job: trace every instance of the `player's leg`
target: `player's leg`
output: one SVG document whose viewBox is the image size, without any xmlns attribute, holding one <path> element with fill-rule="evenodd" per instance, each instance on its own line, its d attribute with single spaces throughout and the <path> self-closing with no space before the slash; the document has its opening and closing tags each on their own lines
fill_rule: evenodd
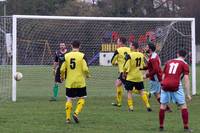
<svg viewBox="0 0 200 133">
<path fill-rule="evenodd" d="M 187 103 L 183 104 L 180 106 L 181 110 L 182 119 L 183 123 L 183 126 L 185 131 L 189 131 L 190 133 L 191 129 L 189 127 L 189 114 L 188 109 L 186 104 Z"/>
<path fill-rule="evenodd" d="M 157 81 L 150 80 L 149 82 L 150 84 L 150 92 L 152 95 L 153 93 L 155 97 L 159 104 L 160 104 L 160 96 L 161 86 L 159 82 Z"/>
<path fill-rule="evenodd" d="M 147 91 L 144 90 L 143 92 L 150 100 L 151 94 L 151 93 Z M 133 89 L 132 93 L 135 94 L 139 94 L 140 96 L 140 92 L 136 89 Z"/>
<path fill-rule="evenodd" d="M 72 99 L 76 97 L 75 94 L 76 94 L 76 90 L 75 90 L 72 88 L 66 88 L 66 96 L 67 100 L 65 106 L 66 111 L 65 109 L 66 117 L 66 123 L 70 123 L 71 121 L 71 115 L 73 104 L 72 103 Z"/>
<path fill-rule="evenodd" d="M 174 95 L 174 99 L 175 99 L 174 101 L 180 106 L 181 110 L 182 118 L 184 129 L 185 131 L 189 131 L 190 133 L 191 129 L 189 129 L 189 115 L 187 106 L 185 100 L 185 96 L 184 91 L 182 85 L 181 86 L 180 84 L 179 89 L 178 91 L 173 93 Z"/>
<path fill-rule="evenodd" d="M 126 81 L 125 83 L 124 81 L 124 86 L 127 91 L 127 101 L 128 109 L 129 111 L 133 111 L 133 103 L 132 92 L 134 85 L 134 83 L 130 81 Z"/>
<path fill-rule="evenodd" d="M 53 97 L 56 99 L 58 95 L 58 93 L 59 87 L 58 82 L 56 82 L 53 88 Z"/>
<path fill-rule="evenodd" d="M 86 87 L 82 87 L 84 88 L 76 88 L 77 92 L 77 95 L 75 96 L 79 97 L 77 103 L 77 105 L 75 111 L 73 115 L 73 118 L 76 123 L 80 123 L 79 122 L 78 116 L 79 114 L 82 110 L 85 104 L 85 99 L 83 98 L 87 96 L 87 94 Z"/>
<path fill-rule="evenodd" d="M 57 99 L 59 86 L 57 82 L 55 82 L 52 90 L 53 90 L 53 95 L 49 101 L 56 101 Z"/>
<path fill-rule="evenodd" d="M 170 101 L 170 97 L 171 97 L 169 92 L 168 92 L 161 90 L 161 98 L 160 96 L 161 100 L 160 98 L 161 105 L 160 103 L 159 119 L 159 124 L 160 126 L 159 125 L 161 132 L 164 128 L 164 124 L 165 114 L 166 106 Z"/>
<path fill-rule="evenodd" d="M 152 94 L 154 94 L 155 97 L 158 103 L 161 104 L 160 99 L 161 85 L 159 81 L 154 81 L 150 80 L 150 90 Z M 166 105 L 166 111 L 168 112 L 172 112 L 171 107 L 170 109 L 169 105 Z"/>
<path fill-rule="evenodd" d="M 160 127 L 159 125 L 160 131 L 164 130 L 164 122 L 165 116 L 166 104 L 162 104 L 161 102 L 160 106 L 159 117 L 159 123 Z"/>
<path fill-rule="evenodd" d="M 116 103 L 112 103 L 113 106 L 117 106 L 120 107 L 122 103 L 123 92 L 122 81 L 119 79 L 118 78 L 115 82 L 116 92 Z"/>
<path fill-rule="evenodd" d="M 152 110 L 150 105 L 149 100 L 147 96 L 147 95 L 144 94 L 143 90 L 140 90 L 140 94 L 143 101 L 144 102 L 148 112 L 151 112 Z"/>
<path fill-rule="evenodd" d="M 59 86 L 58 84 L 61 83 L 60 74 L 60 70 L 58 67 L 55 74 L 55 83 L 53 87 L 53 97 L 49 100 L 52 101 L 56 101 L 58 96 Z"/>
<path fill-rule="evenodd" d="M 72 103 L 72 99 L 68 97 L 65 105 L 66 121 L 67 124 L 71 122 L 71 118 L 72 106 L 73 106 Z"/>
<path fill-rule="evenodd" d="M 129 111 L 133 111 L 133 105 L 132 92 L 133 91 L 129 90 L 127 92 L 127 102 Z"/>
<path fill-rule="evenodd" d="M 82 110 L 85 104 L 85 99 L 82 97 L 78 99 L 76 108 L 74 114 L 73 113 L 73 118 L 76 123 L 80 123 L 79 122 L 78 116 L 79 114 Z"/>
<path fill-rule="evenodd" d="M 144 83 L 142 82 L 135 82 L 135 87 L 138 91 L 139 90 L 141 98 L 142 98 L 143 102 L 144 102 L 148 112 L 151 112 L 152 110 L 150 106 L 149 100 L 147 96 L 144 92 Z"/>
</svg>

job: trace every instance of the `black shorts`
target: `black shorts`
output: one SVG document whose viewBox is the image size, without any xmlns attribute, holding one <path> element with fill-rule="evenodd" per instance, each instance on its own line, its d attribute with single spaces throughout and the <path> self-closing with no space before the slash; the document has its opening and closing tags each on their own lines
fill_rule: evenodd
<svg viewBox="0 0 200 133">
<path fill-rule="evenodd" d="M 60 67 L 59 66 L 56 70 L 55 77 L 55 82 L 60 83 L 62 83 L 61 80 L 60 74 L 61 75 L 60 71 Z M 66 74 L 65 72 L 65 76 L 66 78 Z"/>
<path fill-rule="evenodd" d="M 125 89 L 128 90 L 133 90 L 134 86 L 136 90 L 143 90 L 144 89 L 144 85 L 143 82 L 136 82 L 126 81 L 125 84 Z"/>
<path fill-rule="evenodd" d="M 56 70 L 55 75 L 55 82 L 61 83 L 60 71 L 60 67 L 59 66 Z"/>
<path fill-rule="evenodd" d="M 123 77 L 123 73 L 121 72 L 118 78 L 118 80 L 119 78 L 124 85 L 126 81 Z"/>
<path fill-rule="evenodd" d="M 82 87 L 84 88 L 66 88 L 66 96 L 71 98 L 82 97 L 86 97 L 87 95 L 86 87 Z"/>
</svg>

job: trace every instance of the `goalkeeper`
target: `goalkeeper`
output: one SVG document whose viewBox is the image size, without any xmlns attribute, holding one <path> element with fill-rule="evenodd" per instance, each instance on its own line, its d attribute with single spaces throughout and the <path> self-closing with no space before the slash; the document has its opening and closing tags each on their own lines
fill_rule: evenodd
<svg viewBox="0 0 200 133">
<path fill-rule="evenodd" d="M 55 83 L 53 87 L 53 95 L 50 100 L 51 101 L 55 101 L 57 100 L 59 87 L 58 84 L 61 83 L 60 74 L 60 69 L 63 62 L 65 61 L 64 56 L 67 52 L 66 46 L 65 43 L 63 43 L 63 42 L 59 44 L 59 50 L 55 52 L 55 57 L 53 65 L 53 70 L 55 78 Z"/>
</svg>

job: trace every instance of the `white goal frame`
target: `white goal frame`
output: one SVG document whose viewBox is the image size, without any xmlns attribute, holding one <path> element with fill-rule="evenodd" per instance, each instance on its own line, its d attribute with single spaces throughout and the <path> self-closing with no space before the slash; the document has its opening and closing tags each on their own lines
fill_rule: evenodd
<svg viewBox="0 0 200 133">
<path fill-rule="evenodd" d="M 16 58 L 17 60 L 17 19 L 40 19 L 65 20 L 90 20 L 109 21 L 190 21 L 191 23 L 191 31 L 192 53 L 192 95 L 195 95 L 196 93 L 196 51 L 195 32 L 195 18 L 137 18 L 119 17 L 83 17 L 65 16 L 47 16 L 29 15 L 13 15 L 12 18 L 12 56 L 13 54 L 12 63 L 12 101 L 15 102 L 16 100 L 16 79 L 15 81 L 14 76 L 16 73 L 17 63 Z"/>
</svg>

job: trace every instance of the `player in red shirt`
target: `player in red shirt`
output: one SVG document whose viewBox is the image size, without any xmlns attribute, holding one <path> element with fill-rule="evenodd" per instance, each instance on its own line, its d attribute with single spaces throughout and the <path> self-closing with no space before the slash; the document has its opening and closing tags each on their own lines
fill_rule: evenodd
<svg viewBox="0 0 200 133">
<path fill-rule="evenodd" d="M 155 95 L 156 98 L 160 105 L 160 95 L 161 87 L 160 83 L 162 80 L 162 73 L 160 57 L 159 56 L 156 52 L 156 46 L 152 43 L 151 42 L 149 43 L 148 44 L 146 48 L 147 53 L 149 53 L 149 58 L 147 64 L 147 68 L 145 68 L 149 71 L 148 72 L 144 77 L 144 78 L 148 78 L 150 79 L 149 83 L 150 81 L 150 93 Z M 167 111 L 171 112 L 171 110 L 167 104 L 166 112 Z"/>
<path fill-rule="evenodd" d="M 189 66 L 184 60 L 186 56 L 186 51 L 184 50 L 179 50 L 178 55 L 177 53 L 178 58 L 167 61 L 167 62 L 165 65 L 163 73 L 163 80 L 161 83 L 162 87 L 161 92 L 161 98 L 160 103 L 161 101 L 159 116 L 160 128 L 161 132 L 164 128 L 164 122 L 166 105 L 170 102 L 170 100 L 171 98 L 173 102 L 178 104 L 181 108 L 182 118 L 185 132 L 186 131 L 190 132 L 193 130 L 189 129 L 188 122 L 189 117 L 188 112 L 187 106 L 185 100 L 185 95 L 183 90 L 183 86 L 181 82 L 181 79 L 184 78 L 185 86 L 185 90 L 186 96 L 189 101 L 191 100 L 190 91 L 189 69 Z"/>
</svg>

